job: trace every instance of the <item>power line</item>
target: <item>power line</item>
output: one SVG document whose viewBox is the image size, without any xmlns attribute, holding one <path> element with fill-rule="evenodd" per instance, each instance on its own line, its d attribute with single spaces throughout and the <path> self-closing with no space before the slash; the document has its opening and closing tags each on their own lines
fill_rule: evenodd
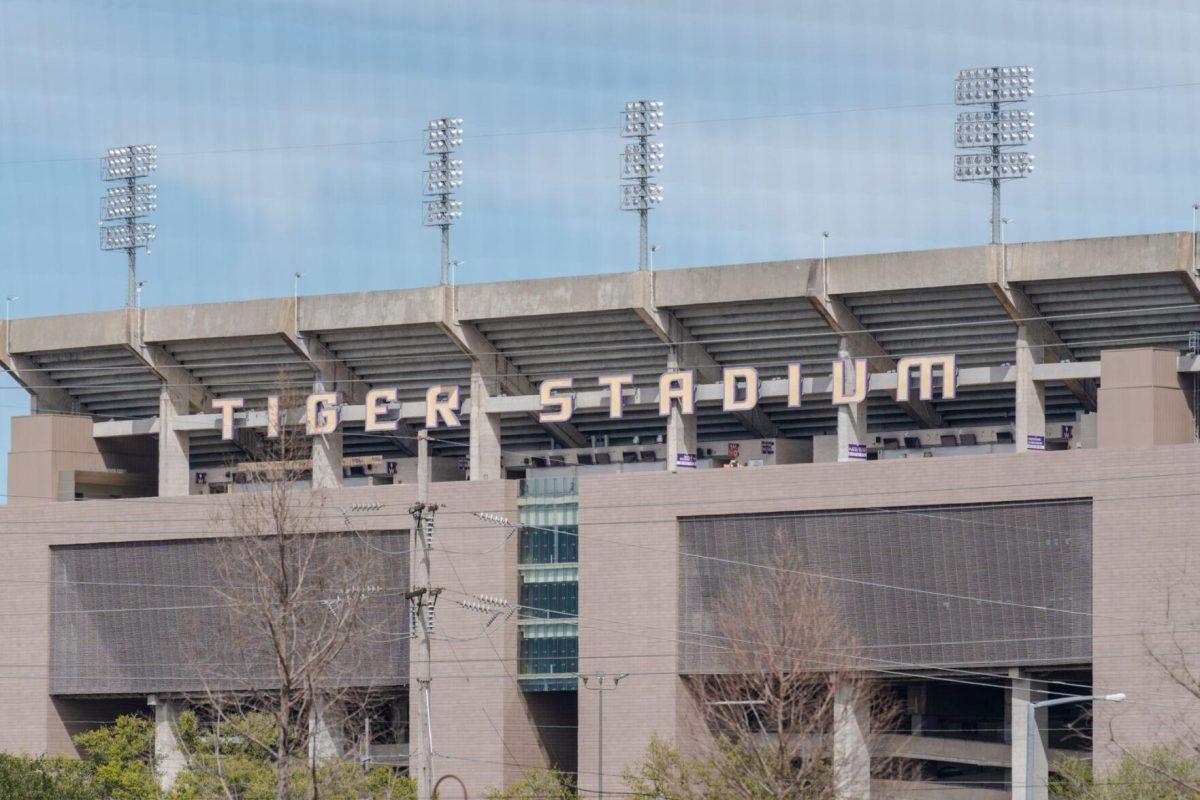
<svg viewBox="0 0 1200 800">
<path fill-rule="evenodd" d="M 675 126 L 699 125 L 809 118 L 859 113 L 872 113 L 954 107 L 954 102 L 938 102 L 845 107 L 769 114 L 691 118 L 674 121 Z M 421 143 L 421 138 L 405 137 L 367 140 L 348 140 L 333 142 L 179 150 L 161 150 L 160 155 L 174 157 L 202 157 L 218 155 L 400 145 Z M 1067 98 L 1200 87 L 1200 81 L 1190 81 L 1119 87 L 1107 87 L 1070 91 L 1040 93 L 1039 99 Z M 486 132 L 473 134 L 471 140 L 619 131 L 620 125 L 594 125 L 587 126 Z M 42 165 L 60 163 L 97 163 L 101 160 L 95 157 L 74 156 L 70 157 L 35 159 L 16 159 L 0 161 L 0 166 Z"/>
</svg>

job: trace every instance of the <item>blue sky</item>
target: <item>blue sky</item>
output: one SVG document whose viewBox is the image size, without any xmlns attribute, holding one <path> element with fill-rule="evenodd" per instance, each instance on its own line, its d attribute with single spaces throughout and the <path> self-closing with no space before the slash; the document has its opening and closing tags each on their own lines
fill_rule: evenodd
<svg viewBox="0 0 1200 800">
<path fill-rule="evenodd" d="M 294 270 L 303 271 L 302 293 L 417 286 L 437 280 L 438 236 L 419 224 L 420 129 L 431 116 L 456 115 L 466 119 L 464 212 L 452 243 L 462 282 L 624 270 L 636 263 L 636 218 L 617 210 L 618 113 L 626 100 L 648 96 L 666 102 L 664 205 L 651 215 L 657 268 L 809 256 L 819 252 L 819 231 L 830 230 L 830 254 L 956 246 L 985 242 L 989 209 L 986 188 L 952 181 L 953 73 L 967 65 L 1032 64 L 1038 71 L 1036 174 L 1005 188 L 1010 240 L 1067 238 L 1185 229 L 1198 198 L 1200 106 L 1200 6 L 1187 2 L 1049 0 L 1001 3 L 968 0 L 713 2 L 542 0 L 358 2 L 347 0 L 2 2 L 0 21 L 0 295 L 18 295 L 14 317 L 117 308 L 124 300 L 124 257 L 98 248 L 99 156 L 110 145 L 152 141 L 160 147 L 158 242 L 141 264 L 146 305 L 175 304 L 287 294 Z M 0 450 L 8 451 L 8 416 L 28 408 L 26 396 L 5 377 L 0 385 Z"/>
</svg>

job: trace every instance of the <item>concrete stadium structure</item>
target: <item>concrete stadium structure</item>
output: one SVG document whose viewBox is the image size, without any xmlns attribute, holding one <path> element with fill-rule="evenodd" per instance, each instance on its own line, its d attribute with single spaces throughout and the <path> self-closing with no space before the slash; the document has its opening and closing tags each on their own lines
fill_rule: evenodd
<svg viewBox="0 0 1200 800">
<path fill-rule="evenodd" d="M 910 782 L 860 781 L 858 795 L 953 798 L 1024 797 L 1026 709 L 1031 698 L 1126 692 L 1128 703 L 1094 705 L 1093 744 L 1065 730 L 1087 704 L 1040 711 L 1035 773 L 1068 751 L 1093 756 L 1102 773 L 1125 747 L 1171 739 L 1200 715 L 1200 702 L 1168 673 L 1174 656 L 1186 662 L 1200 611 L 1177 594 L 1196 580 L 1187 556 L 1199 511 L 1194 375 L 1199 372 L 1200 278 L 1191 234 L 1161 234 L 333 295 L 12 320 L 0 337 L 0 363 L 30 394 L 33 414 L 14 419 L 7 508 L 0 512 L 0 591 L 7 623 L 0 663 L 0 750 L 70 753 L 70 734 L 115 714 L 153 707 L 164 723 L 189 699 L 186 680 L 121 660 L 129 653 L 179 655 L 163 598 L 133 588 L 157 572 L 202 576 L 202 540 L 228 535 L 211 511 L 238 493 L 267 433 L 266 397 L 284 391 L 339 392 L 339 426 L 311 439 L 310 485 L 329 509 L 373 508 L 354 524 L 380 535 L 407 537 L 416 493 L 413 431 L 425 425 L 429 386 L 461 388 L 461 427 L 434 429 L 432 500 L 440 505 L 432 580 L 453 596 L 496 595 L 521 603 L 523 611 L 479 634 L 479 615 L 447 602 L 438 623 L 459 642 L 433 641 L 435 772 L 460 774 L 473 797 L 538 765 L 577 770 L 581 789 L 596 788 L 597 698 L 576 688 L 579 673 L 630 673 L 609 696 L 604 769 L 611 790 L 654 735 L 686 742 L 697 715 L 685 678 L 708 670 L 699 642 L 711 634 L 713 588 L 735 576 L 728 564 L 761 563 L 767 538 L 784 529 L 819 574 L 833 580 L 878 674 L 903 697 L 903 729 L 891 735 L 896 751 L 918 766 Z M 907 390 L 906 356 L 954 354 L 957 375 L 940 374 L 933 394 Z M 831 367 L 863 358 L 872 377 L 865 397 L 840 403 Z M 694 371 L 696 412 L 659 404 L 665 371 Z M 755 369 L 759 403 L 725 411 L 725 369 Z M 574 414 L 548 422 L 542 381 L 573 378 Z M 395 388 L 390 432 L 367 431 L 371 391 Z M 628 373 L 619 417 L 600 377 Z M 230 437 L 214 401 L 241 399 Z M 380 752 L 402 760 L 406 742 L 402 724 Z M 522 525 L 518 537 L 479 518 L 482 511 Z M 401 666 L 390 683 L 403 704 L 409 676 Z M 788 368 L 803 365 L 795 397 Z"/>
</svg>

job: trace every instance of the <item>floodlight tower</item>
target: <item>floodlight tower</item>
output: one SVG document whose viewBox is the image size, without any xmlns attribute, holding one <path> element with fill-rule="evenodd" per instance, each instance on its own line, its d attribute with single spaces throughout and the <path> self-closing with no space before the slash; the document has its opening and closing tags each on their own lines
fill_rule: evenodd
<svg viewBox="0 0 1200 800">
<path fill-rule="evenodd" d="M 138 248 L 147 248 L 156 237 L 156 224 L 137 221 L 156 209 L 156 184 L 139 184 L 138 180 L 147 176 L 157 168 L 156 145 L 145 144 L 111 148 L 106 153 L 104 178 L 105 182 L 120 182 L 107 190 L 101 217 L 102 250 L 126 250 L 128 257 L 128 285 L 126 307 L 134 307 L 137 303 L 136 253 Z"/>
<path fill-rule="evenodd" d="M 638 211 L 640 220 L 639 271 L 648 269 L 649 256 L 648 243 L 648 211 L 661 202 L 663 194 L 662 186 L 651 182 L 651 178 L 663 168 L 663 144 L 649 141 L 663 126 L 663 101 L 640 100 L 626 103 L 621 137 L 636 140 L 626 144 L 621 163 L 622 197 L 622 210 Z"/>
<path fill-rule="evenodd" d="M 992 189 L 991 243 L 998 244 L 1001 238 L 1001 181 L 1027 177 L 1033 170 L 1033 157 L 1030 153 L 1012 151 L 1007 149 L 1025 145 L 1033 138 L 1033 112 L 1024 110 L 1001 110 L 1002 105 L 1025 102 L 1034 92 L 1033 68 L 1025 66 L 964 69 L 959 72 L 955 82 L 955 101 L 958 106 L 986 106 L 988 110 L 960 112 L 957 116 L 955 132 L 955 147 L 978 151 L 955 156 L 955 179 L 961 181 L 988 181 Z"/>
<path fill-rule="evenodd" d="M 425 171 L 423 194 L 430 199 L 424 201 L 424 225 L 441 228 L 441 283 L 446 285 L 450 268 L 449 247 L 449 228 L 461 214 L 461 201 L 454 198 L 454 194 L 462 185 L 462 160 L 452 159 L 452 154 L 463 144 L 462 118 L 440 118 L 428 122 L 425 153 L 436 158 L 429 161 Z"/>
</svg>

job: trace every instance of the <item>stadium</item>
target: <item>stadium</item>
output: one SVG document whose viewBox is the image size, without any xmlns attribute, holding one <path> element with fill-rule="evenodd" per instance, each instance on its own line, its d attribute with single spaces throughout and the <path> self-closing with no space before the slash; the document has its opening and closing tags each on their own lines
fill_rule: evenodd
<svg viewBox="0 0 1200 800">
<path fill-rule="evenodd" d="M 301 430 L 300 494 L 319 497 L 327 533 L 360 532 L 378 553 L 376 581 L 410 581 L 414 503 L 437 503 L 429 579 L 442 590 L 431 646 L 429 707 L 434 775 L 456 774 L 473 796 L 541 765 L 576 773 L 581 791 L 616 790 L 653 738 L 684 742 L 699 710 L 689 680 L 721 670 L 713 648 L 721 589 L 764 568 L 786 548 L 835 598 L 870 670 L 900 704 L 888 751 L 911 766 L 902 779 L 872 773 L 869 711 L 849 707 L 834 714 L 835 762 L 859 797 L 1023 798 L 1027 769 L 1043 798 L 1047 776 L 1064 757 L 1090 757 L 1101 774 L 1128 748 L 1177 737 L 1200 713 L 1187 668 L 1200 607 L 1189 601 L 1200 454 L 1196 413 L 1200 301 L 1195 234 L 1172 233 L 594 275 L 13 319 L 0 337 L 3 368 L 29 393 L 32 414 L 14 419 L 0 576 L 8 644 L 0 658 L 0 751 L 73 753 L 70 735 L 126 712 L 155 716 L 160 755 L 172 763 L 172 719 L 204 688 L 187 664 L 199 629 L 214 652 L 229 647 L 203 610 L 212 600 L 214 547 L 234 532 L 217 512 L 251 496 L 282 428 Z M 363 759 L 403 765 L 426 734 L 412 728 L 422 696 L 409 688 L 417 655 L 403 598 L 378 613 L 392 635 L 367 651 L 357 681 L 383 694 Z M 598 674 L 622 677 L 597 696 Z"/>
</svg>

